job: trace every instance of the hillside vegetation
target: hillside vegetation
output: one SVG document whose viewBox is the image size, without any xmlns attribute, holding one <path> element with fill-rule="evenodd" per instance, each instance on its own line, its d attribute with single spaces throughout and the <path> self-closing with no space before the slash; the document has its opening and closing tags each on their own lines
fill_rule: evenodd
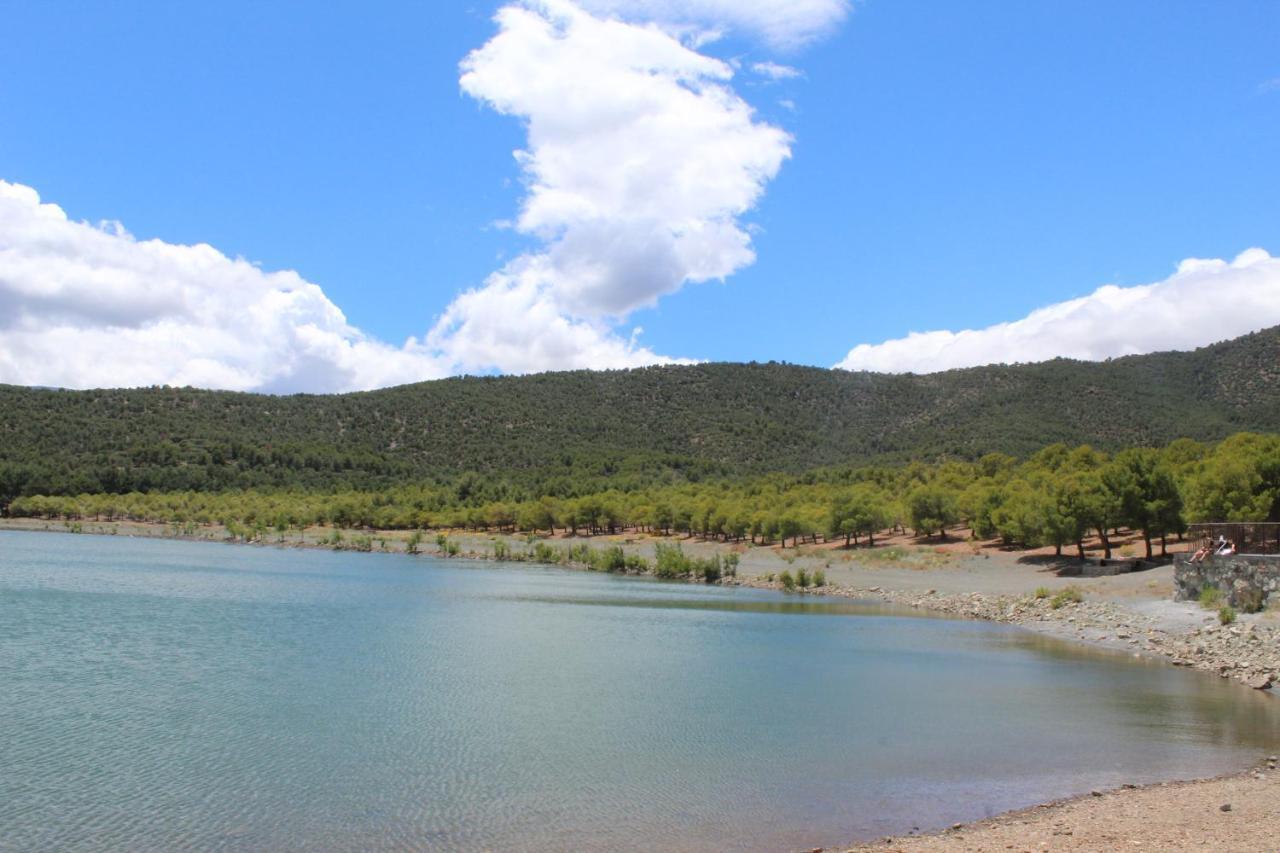
<svg viewBox="0 0 1280 853">
<path fill-rule="evenodd" d="M 1161 353 L 1094 363 L 1060 360 L 1040 364 L 973 368 L 923 376 L 856 373 L 780 364 L 713 364 L 601 372 L 580 371 L 517 377 L 464 377 L 354 394 L 278 396 L 168 388 L 73 391 L 0 386 L 0 507 L 19 495 L 259 489 L 367 490 L 407 484 L 448 483 L 478 489 L 570 496 L 600 490 L 798 472 L 820 467 L 973 460 L 993 451 L 1024 458 L 1055 441 L 1107 450 L 1162 445 L 1182 436 L 1212 442 L 1239 431 L 1274 431 L 1280 423 L 1280 328 L 1186 353 Z"/>
</svg>

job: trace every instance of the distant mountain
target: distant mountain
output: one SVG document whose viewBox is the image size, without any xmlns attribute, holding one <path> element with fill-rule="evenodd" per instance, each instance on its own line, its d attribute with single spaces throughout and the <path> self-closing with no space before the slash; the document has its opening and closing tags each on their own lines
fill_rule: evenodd
<svg viewBox="0 0 1280 853">
<path fill-rule="evenodd" d="M 922 376 L 858 373 L 782 364 L 708 364 L 600 372 L 578 371 L 515 377 L 463 377 L 352 394 L 278 396 L 170 388 L 73 391 L 0 386 L 0 494 L 209 489 L 273 486 L 312 488 L 369 487 L 419 480 L 452 480 L 474 471 L 476 483 L 506 483 L 568 494 L 606 480 L 622 486 L 684 478 L 800 471 L 818 466 L 963 458 L 999 451 L 1022 456 L 1052 442 L 1089 443 L 1103 449 L 1164 443 L 1181 436 L 1210 441 L 1240 430 L 1280 430 L 1280 327 L 1186 353 L 1158 353 L 1095 363 L 1061 359 L 1037 364 L 972 368 Z"/>
</svg>

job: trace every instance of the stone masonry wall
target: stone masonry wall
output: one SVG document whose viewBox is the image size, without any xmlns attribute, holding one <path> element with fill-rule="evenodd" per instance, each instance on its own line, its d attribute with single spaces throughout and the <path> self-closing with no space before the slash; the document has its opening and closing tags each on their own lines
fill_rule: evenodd
<svg viewBox="0 0 1280 853">
<path fill-rule="evenodd" d="M 1280 557 L 1254 557 L 1242 556 L 1220 557 L 1208 556 L 1202 561 L 1194 564 L 1186 557 L 1179 557 L 1175 563 L 1176 596 L 1179 600 L 1196 599 L 1203 587 L 1212 586 L 1220 590 L 1234 607 L 1241 607 L 1241 594 L 1253 589 L 1261 592 L 1264 606 L 1280 605 Z"/>
</svg>

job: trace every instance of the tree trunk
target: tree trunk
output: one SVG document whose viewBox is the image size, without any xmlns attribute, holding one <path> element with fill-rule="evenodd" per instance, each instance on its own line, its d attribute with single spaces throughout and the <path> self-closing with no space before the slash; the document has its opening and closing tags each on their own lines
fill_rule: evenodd
<svg viewBox="0 0 1280 853">
<path fill-rule="evenodd" d="M 1146 559 L 1151 560 L 1153 557 L 1153 552 L 1150 532 L 1144 530 L 1143 533 L 1145 543 L 1146 555 Z"/>
<path fill-rule="evenodd" d="M 868 548 L 874 547 L 874 532 L 868 532 L 867 537 L 868 535 Z"/>
<path fill-rule="evenodd" d="M 1077 540 L 1076 544 L 1078 552 L 1078 558 L 1082 561 L 1086 559 L 1086 556 L 1083 544 L 1083 540 Z"/>
<path fill-rule="evenodd" d="M 1062 553 L 1062 543 L 1055 543 L 1055 557 L 1061 557 Z"/>
<path fill-rule="evenodd" d="M 1099 528 L 1100 539 L 1104 550 L 1104 559 L 1109 560 L 1112 555 L 1110 539 L 1105 529 Z"/>
<path fill-rule="evenodd" d="M 1160 534 L 1161 552 L 1161 557 L 1167 557 L 1167 534 L 1163 532 Z"/>
</svg>

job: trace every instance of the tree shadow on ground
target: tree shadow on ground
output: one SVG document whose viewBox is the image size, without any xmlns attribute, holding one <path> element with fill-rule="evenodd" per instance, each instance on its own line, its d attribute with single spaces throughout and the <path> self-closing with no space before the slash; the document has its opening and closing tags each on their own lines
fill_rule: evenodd
<svg viewBox="0 0 1280 853">
<path fill-rule="evenodd" d="M 1169 563 L 1173 557 L 1154 557 L 1149 560 L 1137 557 L 1113 557 L 1110 561 L 1097 556 L 1089 556 L 1082 560 L 1077 556 L 1064 554 L 1060 556 L 1050 555 L 1025 555 L 1017 559 L 1018 564 L 1038 567 L 1038 572 L 1051 573 L 1059 577 L 1092 577 L 1116 575 L 1150 570 Z"/>
</svg>

